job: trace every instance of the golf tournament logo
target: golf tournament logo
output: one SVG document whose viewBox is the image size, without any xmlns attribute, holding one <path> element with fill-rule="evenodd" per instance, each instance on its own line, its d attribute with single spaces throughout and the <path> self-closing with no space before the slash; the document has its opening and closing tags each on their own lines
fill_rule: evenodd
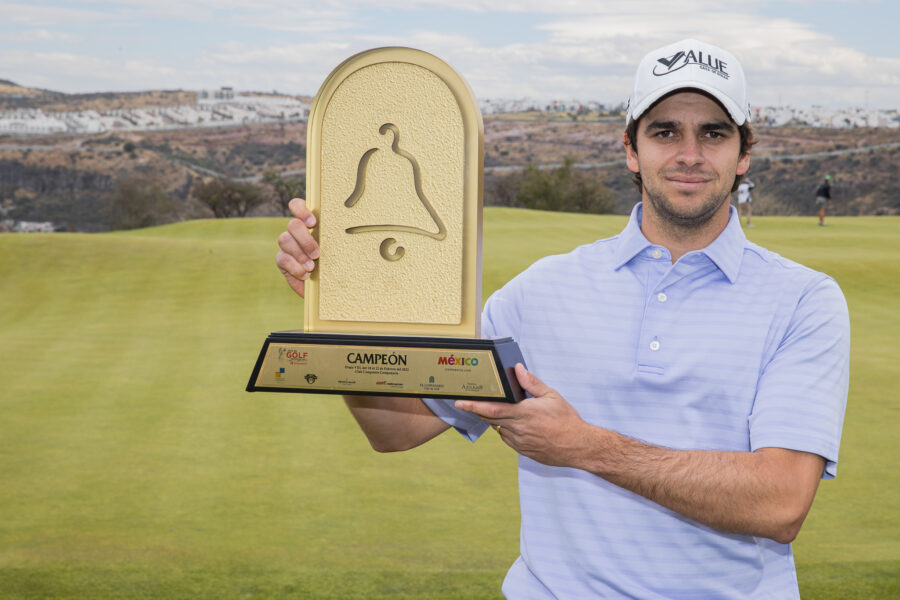
<svg viewBox="0 0 900 600">
<path fill-rule="evenodd" d="M 730 75 L 726 71 L 727 63 L 701 51 L 695 52 L 691 50 L 686 51 L 680 50 L 673 55 L 657 59 L 657 63 L 652 70 L 653 75 L 658 76 L 664 76 L 675 72 L 689 65 L 695 65 L 702 69 L 716 74 L 725 79 L 729 79 Z"/>
<path fill-rule="evenodd" d="M 278 356 L 280 362 L 288 361 L 290 365 L 306 365 L 309 361 L 309 352 L 281 347 L 278 350 Z"/>
</svg>

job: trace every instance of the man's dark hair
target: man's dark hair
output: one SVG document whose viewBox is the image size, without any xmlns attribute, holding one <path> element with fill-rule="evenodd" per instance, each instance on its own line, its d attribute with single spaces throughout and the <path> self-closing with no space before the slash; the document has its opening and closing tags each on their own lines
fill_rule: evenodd
<svg viewBox="0 0 900 600">
<path fill-rule="evenodd" d="M 755 142 L 751 128 L 748 121 L 744 121 L 746 122 L 738 127 L 740 138 L 740 158 L 749 153 Z M 627 143 L 637 154 L 637 129 L 639 120 L 631 119 L 626 127 L 625 132 Z M 639 192 L 642 190 L 642 179 L 640 173 L 631 172 L 631 179 L 636 185 Z M 743 178 L 743 174 L 735 177 L 731 192 L 735 191 Z"/>
</svg>

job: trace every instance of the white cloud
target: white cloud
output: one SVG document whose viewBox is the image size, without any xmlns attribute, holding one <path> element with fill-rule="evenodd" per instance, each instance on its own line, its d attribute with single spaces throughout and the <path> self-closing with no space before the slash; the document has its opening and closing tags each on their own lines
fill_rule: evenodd
<svg viewBox="0 0 900 600">
<path fill-rule="evenodd" d="M 48 29 L 26 29 L 4 34 L 0 33 L 0 42 L 9 42 L 17 44 L 43 43 L 60 41 L 69 42 L 78 41 L 80 37 L 63 32 L 52 31 Z"/>
<path fill-rule="evenodd" d="M 322 0 L 316 3 L 290 0 L 117 0 L 101 3 L 72 0 L 63 8 L 0 1 L 0 13 L 10 16 L 17 28 L 0 29 L 0 78 L 11 78 L 24 84 L 68 91 L 145 89 L 152 87 L 192 89 L 232 85 L 239 89 L 275 89 L 295 93 L 314 93 L 331 70 L 351 54 L 376 46 L 401 45 L 420 48 L 444 59 L 464 75 L 479 97 L 581 98 L 617 102 L 627 97 L 634 68 L 648 50 L 687 36 L 725 46 L 741 59 L 750 83 L 752 103 L 759 105 L 778 102 L 835 104 L 860 103 L 867 97 L 874 105 L 895 106 L 900 102 L 900 59 L 872 57 L 803 22 L 767 15 L 763 8 L 774 6 L 772 0 L 746 0 L 740 4 L 708 0 L 681 0 L 677 5 L 659 0 L 633 0 L 627 3 L 591 0 L 525 0 L 505 5 L 486 0 Z M 501 31 L 506 24 L 501 12 L 533 15 L 537 26 L 517 37 L 505 29 L 500 37 L 485 38 L 484 28 L 453 29 L 430 16 L 435 9 L 472 12 L 472 19 Z M 147 26 L 147 35 L 167 40 L 166 55 L 138 54 L 119 31 L 135 31 L 121 24 Z M 98 50 L 87 50 L 68 24 L 100 29 L 112 41 Z M 366 21 L 371 9 L 401 11 L 387 34 Z M 166 24 L 191 25 L 192 33 L 181 38 L 166 38 Z M 795 0 L 815 11 L 824 11 L 836 1 Z M 108 50 L 113 43 L 130 49 L 120 56 Z M 876 12 L 878 2 L 856 2 Z"/>
<path fill-rule="evenodd" d="M 51 52 L 34 53 L 18 50 L 0 52 L 0 65 L 3 65 L 3 78 L 9 79 L 27 87 L 38 87 L 55 90 L 64 89 L 80 89 L 80 91 L 102 91 L 114 88 L 107 87 L 112 83 L 111 78 L 104 77 L 103 73 L 113 73 L 112 63 L 105 59 L 69 53 Z M 97 87 L 90 89 L 75 87 L 87 80 Z"/>
<path fill-rule="evenodd" d="M 18 25 L 23 25 L 31 27 L 48 27 L 67 23 L 94 22 L 107 19 L 107 14 L 93 9 L 65 8 L 54 6 L 43 6 L 39 4 L 11 2 L 0 0 L 0 12 L 3 16 L 4 21 Z"/>
</svg>

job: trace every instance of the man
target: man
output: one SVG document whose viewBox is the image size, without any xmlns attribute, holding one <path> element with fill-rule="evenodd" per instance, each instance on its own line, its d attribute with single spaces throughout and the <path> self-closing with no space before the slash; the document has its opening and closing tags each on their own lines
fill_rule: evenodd
<svg viewBox="0 0 900 600">
<path fill-rule="evenodd" d="M 737 200 L 738 216 L 739 220 L 746 213 L 746 227 L 753 227 L 751 222 L 752 212 L 752 199 L 751 190 L 756 186 L 753 182 L 744 177 L 739 184 L 737 190 Z"/>
<path fill-rule="evenodd" d="M 822 184 L 816 189 L 816 205 L 818 209 L 818 226 L 825 226 L 825 220 L 826 208 L 830 200 L 831 184 L 830 186 L 831 177 L 830 175 L 826 175 Z"/>
<path fill-rule="evenodd" d="M 799 598 L 791 546 L 811 505 L 820 477 L 834 477 L 848 383 L 849 321 L 844 299 L 835 281 L 748 242 L 728 201 L 739 179 L 749 169 L 751 140 L 744 75 L 734 55 L 691 39 L 651 52 L 640 64 L 629 104 L 625 140 L 627 165 L 640 186 L 642 198 L 621 235 L 538 261 L 494 294 L 484 306 L 484 336 L 511 336 L 518 341 L 530 371 L 517 364 L 516 376 L 531 397 L 515 405 L 488 402 L 346 397 L 346 401 L 376 451 L 404 450 L 422 444 L 452 426 L 473 442 L 491 426 L 519 455 L 521 554 L 507 573 L 502 590 L 508 598 Z M 319 252 L 308 230 L 316 220 L 298 199 L 292 207 L 297 217 L 279 239 L 278 267 L 299 294 Z M 732 316 L 736 306 L 744 317 L 736 323 Z"/>
</svg>

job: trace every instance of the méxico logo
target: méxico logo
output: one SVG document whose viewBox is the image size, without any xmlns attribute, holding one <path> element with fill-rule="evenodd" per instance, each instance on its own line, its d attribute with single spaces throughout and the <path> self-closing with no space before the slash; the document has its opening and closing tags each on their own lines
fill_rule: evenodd
<svg viewBox="0 0 900 600">
<path fill-rule="evenodd" d="M 437 364 L 441 365 L 458 366 L 477 366 L 480 360 L 476 357 L 469 358 L 467 357 L 457 357 L 452 354 L 449 356 L 442 356 L 438 357 Z"/>
<path fill-rule="evenodd" d="M 652 71 L 655 76 L 664 76 L 677 71 L 689 65 L 695 65 L 702 69 L 709 71 L 716 74 L 725 79 L 729 79 L 729 75 L 726 70 L 727 68 L 727 63 L 709 54 L 705 54 L 701 51 L 696 52 L 692 50 L 685 51 L 681 50 L 671 56 L 659 58 Z"/>
</svg>

